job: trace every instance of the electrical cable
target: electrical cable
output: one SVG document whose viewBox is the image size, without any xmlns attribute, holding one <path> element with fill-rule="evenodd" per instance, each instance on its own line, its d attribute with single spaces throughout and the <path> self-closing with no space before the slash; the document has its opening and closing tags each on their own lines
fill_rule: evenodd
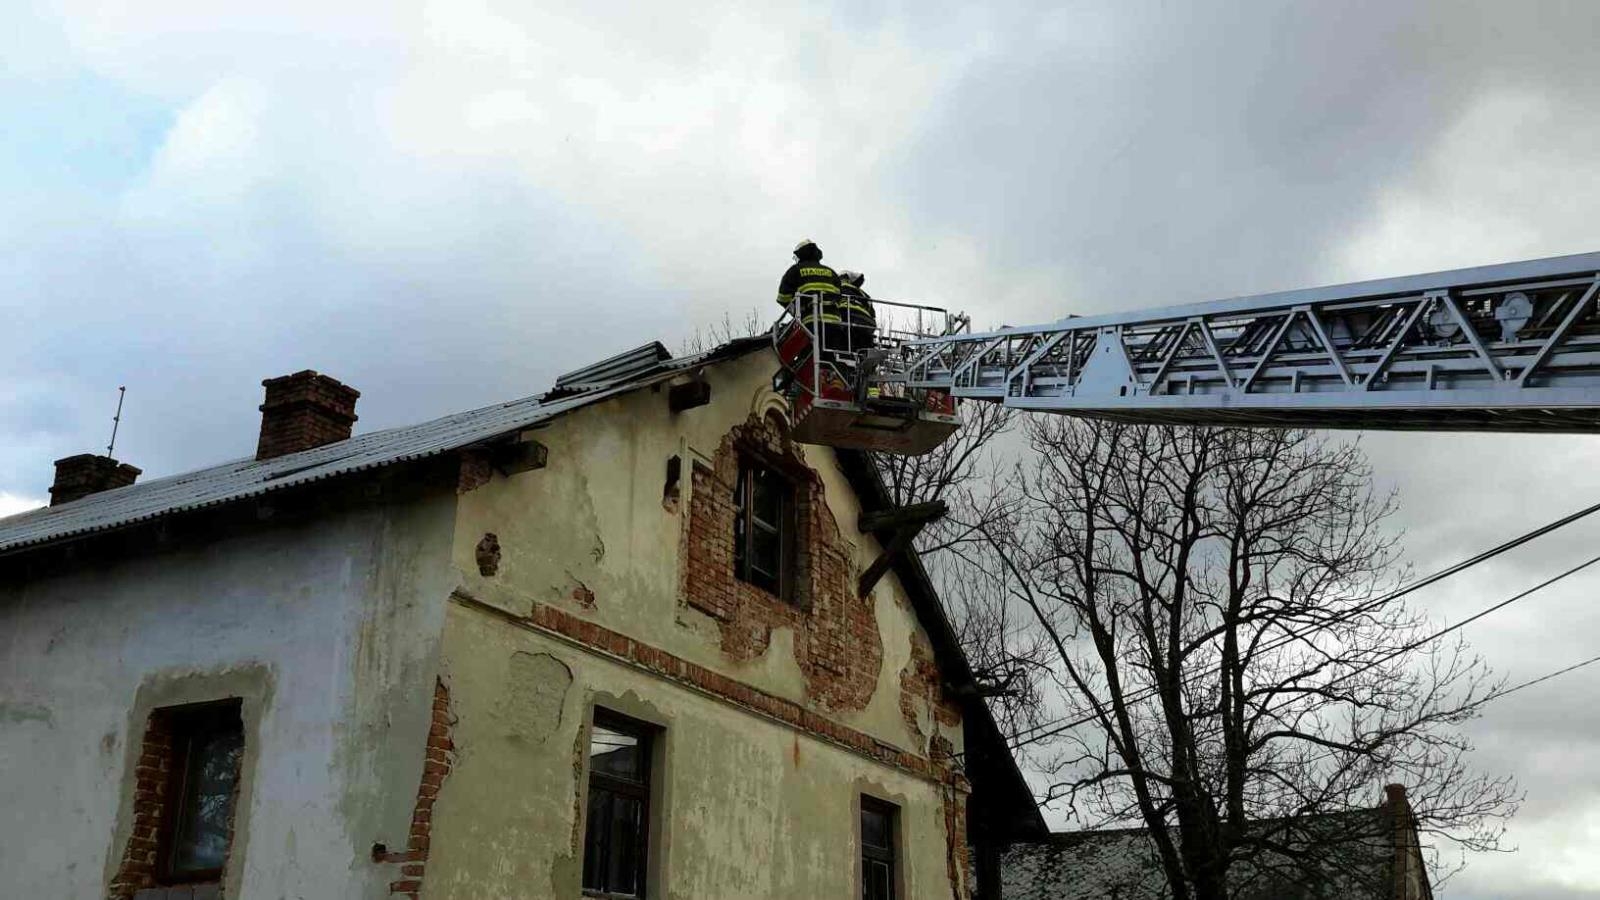
<svg viewBox="0 0 1600 900">
<path fill-rule="evenodd" d="M 1596 656 L 1518 684 L 1504 690 L 1492 693 L 1480 700 L 1470 705 L 1465 709 L 1473 709 L 1516 692 L 1552 679 L 1564 674 L 1577 670 L 1600 661 L 1600 656 Z"/>
<path fill-rule="evenodd" d="M 1349 614 L 1356 615 L 1395 600 L 1487 561 L 1600 511 L 1600 502 L 1532 530 L 1422 578 L 1395 591 L 1357 607 Z M 1443 636 L 1599 561 L 1598 556 L 1538 585 L 1482 611 L 1469 618 L 1428 636 L 1384 659 Z M 1070 721 L 1047 723 L 1024 730 L 1008 742 L 1009 748 L 1014 751 L 1022 747 L 1059 734 L 1074 727 L 1096 721 L 1098 716 L 1090 715 Z M 1126 702 L 1137 702 L 1155 696 L 1158 692 L 1152 688 L 1147 688 L 1128 698 Z M 1297 639 L 1291 635 L 1260 648 L 1263 652 L 1276 649 Z M 1347 678 L 1355 672 L 1340 677 Z"/>
</svg>

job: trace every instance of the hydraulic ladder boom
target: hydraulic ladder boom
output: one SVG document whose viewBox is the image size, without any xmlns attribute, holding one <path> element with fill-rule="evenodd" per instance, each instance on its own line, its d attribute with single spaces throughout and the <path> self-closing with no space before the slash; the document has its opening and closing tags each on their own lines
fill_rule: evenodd
<svg viewBox="0 0 1600 900">
<path fill-rule="evenodd" d="M 1600 432 L 1600 316 L 1596 315 L 1600 252 L 1232 299 L 1155 310 L 1064 319 L 1053 324 L 924 338 L 908 342 L 905 384 L 1024 409 L 1144 423 L 1235 424 L 1332 428 Z"/>
</svg>

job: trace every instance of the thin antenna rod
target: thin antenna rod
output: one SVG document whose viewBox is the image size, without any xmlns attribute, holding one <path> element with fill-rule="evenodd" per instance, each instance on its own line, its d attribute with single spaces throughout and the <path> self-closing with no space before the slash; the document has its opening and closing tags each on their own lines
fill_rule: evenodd
<svg viewBox="0 0 1600 900">
<path fill-rule="evenodd" d="M 120 417 L 126 390 L 126 386 L 119 386 L 119 397 L 116 412 L 113 419 L 113 428 L 110 440 L 107 447 L 107 457 L 112 457 L 114 450 L 114 446 L 120 422 Z"/>
</svg>

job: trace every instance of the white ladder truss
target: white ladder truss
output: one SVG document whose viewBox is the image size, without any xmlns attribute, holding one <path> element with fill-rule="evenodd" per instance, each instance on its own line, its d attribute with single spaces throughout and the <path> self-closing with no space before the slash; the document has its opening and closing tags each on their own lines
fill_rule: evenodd
<svg viewBox="0 0 1600 900">
<path fill-rule="evenodd" d="M 906 384 L 1025 409 L 1143 423 L 1228 424 L 1341 428 L 1566 432 L 1600 432 L 1600 316 L 1596 315 L 1600 252 L 1232 299 L 1156 310 L 1071 318 L 1047 325 L 933 337 L 907 342 Z"/>
</svg>

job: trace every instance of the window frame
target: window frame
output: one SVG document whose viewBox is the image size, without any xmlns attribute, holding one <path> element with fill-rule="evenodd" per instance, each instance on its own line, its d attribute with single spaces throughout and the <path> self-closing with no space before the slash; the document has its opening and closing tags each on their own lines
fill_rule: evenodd
<svg viewBox="0 0 1600 900">
<path fill-rule="evenodd" d="M 860 895 L 866 900 L 868 886 L 867 869 L 869 862 L 883 864 L 887 870 L 888 896 L 882 900 L 898 900 L 902 893 L 900 883 L 900 806 L 867 794 L 860 794 L 857 818 L 857 837 L 860 852 L 858 858 L 861 882 Z M 885 831 L 889 846 L 869 845 L 866 839 L 866 816 L 870 813 L 881 815 L 885 818 Z"/>
<path fill-rule="evenodd" d="M 175 868 L 180 818 L 189 807 L 185 795 L 192 781 L 194 745 L 197 739 L 228 731 L 238 731 L 242 745 L 245 738 L 241 700 L 236 698 L 155 709 L 152 714 L 160 716 L 172 742 L 172 759 L 170 773 L 161 802 L 162 816 L 158 827 L 156 864 L 154 873 L 156 884 L 172 886 L 221 883 L 232 849 L 233 821 L 236 816 L 244 771 L 243 752 L 234 775 L 234 785 L 228 813 L 230 823 L 228 845 L 222 865 L 211 868 L 180 871 Z"/>
<path fill-rule="evenodd" d="M 735 578 L 791 604 L 797 597 L 797 550 L 798 510 L 800 503 L 800 485 L 786 468 L 757 453 L 741 452 L 734 494 L 734 546 L 733 563 Z M 776 585 L 769 587 L 758 578 L 754 561 L 757 529 L 776 534 L 778 547 L 778 570 L 775 574 Z M 777 523 L 769 523 L 758 518 L 755 508 L 755 481 L 757 474 L 771 475 L 782 486 Z"/>
<path fill-rule="evenodd" d="M 585 809 L 583 854 L 580 858 L 580 887 L 582 896 L 623 900 L 644 900 L 648 897 L 652 838 L 655 830 L 652 815 L 652 796 L 656 789 L 656 753 L 663 728 L 601 706 L 594 706 L 585 743 L 592 748 L 594 728 L 602 728 L 638 739 L 638 752 L 643 765 L 641 781 L 636 782 L 595 770 L 592 755 L 586 755 Z M 589 836 L 590 817 L 594 814 L 593 794 L 597 787 L 601 790 L 635 799 L 640 802 L 639 843 L 635 867 L 637 893 L 621 893 L 582 884 L 590 851 Z"/>
</svg>

